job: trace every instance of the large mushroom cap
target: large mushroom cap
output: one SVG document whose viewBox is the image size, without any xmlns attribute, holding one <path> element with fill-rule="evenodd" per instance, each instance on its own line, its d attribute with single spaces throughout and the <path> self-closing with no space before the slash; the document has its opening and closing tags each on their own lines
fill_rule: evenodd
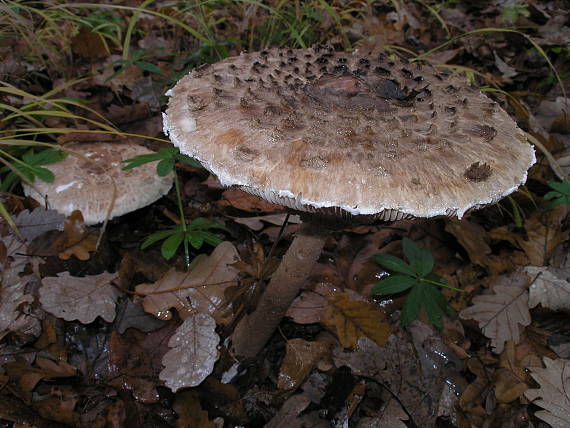
<svg viewBox="0 0 570 428">
<path fill-rule="evenodd" d="M 106 219 L 110 205 L 113 199 L 113 179 L 116 185 L 116 197 L 110 218 L 122 215 L 151 204 L 169 191 L 173 182 L 173 176 L 159 177 L 156 172 L 156 162 L 148 163 L 126 171 L 122 169 L 125 165 L 121 161 L 132 157 L 155 153 L 140 145 L 105 143 L 83 143 L 67 145 L 69 149 L 83 156 L 71 155 L 59 162 L 46 166 L 55 176 L 54 182 L 50 183 L 38 180 L 34 181 L 34 188 L 28 185 L 24 185 L 25 194 L 58 211 L 68 215 L 75 210 L 81 210 L 86 224 L 94 224 L 102 222 Z M 34 189 L 38 190 L 39 194 Z"/>
<path fill-rule="evenodd" d="M 327 47 L 316 47 L 308 50 L 274 49 L 232 57 L 212 65 L 200 67 L 179 81 L 170 93 L 171 97 L 164 119 L 165 131 L 181 152 L 197 159 L 226 185 L 235 186 L 269 200 L 298 210 L 372 216 L 386 221 L 410 216 L 429 217 L 438 215 L 461 216 L 471 208 L 495 202 L 525 182 L 528 168 L 535 162 L 534 151 L 512 119 L 494 102 L 460 78 L 440 72 L 425 64 L 391 61 L 387 56 L 337 52 Z"/>
</svg>

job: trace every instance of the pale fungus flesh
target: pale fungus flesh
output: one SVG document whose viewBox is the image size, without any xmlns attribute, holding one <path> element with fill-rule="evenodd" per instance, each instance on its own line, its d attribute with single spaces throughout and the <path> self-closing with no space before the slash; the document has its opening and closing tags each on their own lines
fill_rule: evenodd
<svg viewBox="0 0 570 428">
<path fill-rule="evenodd" d="M 54 209 L 66 215 L 78 209 L 82 213 L 85 223 L 89 225 L 103 222 L 107 218 L 111 204 L 113 205 L 109 218 L 117 217 L 151 204 L 168 192 L 173 185 L 173 176 L 159 177 L 156 172 L 156 163 L 152 162 L 129 170 L 122 170 L 125 165 L 122 161 L 136 156 L 155 153 L 141 145 L 97 142 L 98 143 L 76 143 L 65 146 L 73 153 L 61 161 L 46 166 L 55 176 L 55 180 L 50 183 L 36 179 L 32 186 L 23 184 L 25 194 L 34 198 L 44 206 Z"/>
</svg>

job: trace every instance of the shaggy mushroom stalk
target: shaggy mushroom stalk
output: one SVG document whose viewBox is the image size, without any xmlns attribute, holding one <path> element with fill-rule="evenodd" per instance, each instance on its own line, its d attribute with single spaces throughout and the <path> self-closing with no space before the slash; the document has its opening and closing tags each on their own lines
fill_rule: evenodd
<svg viewBox="0 0 570 428">
<path fill-rule="evenodd" d="M 252 357 L 260 352 L 275 330 L 293 301 L 300 291 L 311 272 L 322 251 L 326 238 L 323 228 L 311 223 L 303 223 L 263 293 L 255 310 L 241 319 L 233 333 L 233 347 L 236 355 L 247 357 Z"/>
</svg>

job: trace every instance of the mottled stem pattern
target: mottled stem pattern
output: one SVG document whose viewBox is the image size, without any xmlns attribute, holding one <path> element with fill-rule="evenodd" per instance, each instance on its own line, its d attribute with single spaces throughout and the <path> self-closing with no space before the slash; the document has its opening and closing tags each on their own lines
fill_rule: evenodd
<svg viewBox="0 0 570 428">
<path fill-rule="evenodd" d="M 286 253 L 263 293 L 255 310 L 240 320 L 235 329 L 232 337 L 233 349 L 236 355 L 244 357 L 253 357 L 261 351 L 281 321 L 290 305 L 298 294 L 312 270 L 322 251 L 326 238 L 323 228 L 317 225 L 304 222 Z"/>
</svg>

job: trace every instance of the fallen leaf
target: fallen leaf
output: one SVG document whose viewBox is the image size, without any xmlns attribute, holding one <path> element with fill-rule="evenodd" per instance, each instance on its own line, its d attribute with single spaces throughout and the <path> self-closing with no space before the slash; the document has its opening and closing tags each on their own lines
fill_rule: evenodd
<svg viewBox="0 0 570 428">
<path fill-rule="evenodd" d="M 66 216 L 54 210 L 48 210 L 42 207 L 38 207 L 32 211 L 26 210 L 19 213 L 14 219 L 17 226 L 22 235 L 28 242 L 48 231 L 55 230 L 62 230 Z"/>
<path fill-rule="evenodd" d="M 559 206 L 551 210 L 546 211 L 542 210 L 537 210 L 525 223 L 526 236 L 512 232 L 505 226 L 492 230 L 489 234 L 492 238 L 507 241 L 520 248 L 526 253 L 532 265 L 540 266 L 544 265 L 551 255 L 556 246 L 569 238 L 570 230 L 562 231 L 562 223 L 566 217 L 566 210 L 564 206 Z"/>
<path fill-rule="evenodd" d="M 509 403 L 517 399 L 528 389 L 526 372 L 524 367 L 521 363 L 520 357 L 517 354 L 515 344 L 511 341 L 507 341 L 505 348 L 500 357 L 499 362 L 499 367 L 493 375 L 495 390 L 495 395 L 499 403 Z"/>
<path fill-rule="evenodd" d="M 563 359 L 552 360 L 544 356 L 544 363 L 547 368 L 531 368 L 531 375 L 540 386 L 540 389 L 530 389 L 525 392 L 525 396 L 535 404 L 545 409 L 535 413 L 535 416 L 550 424 L 554 428 L 566 428 L 570 426 L 570 361 Z"/>
<path fill-rule="evenodd" d="M 97 60 L 103 58 L 108 55 L 105 42 L 103 40 L 103 36 L 85 26 L 81 28 L 78 34 L 71 39 L 71 49 L 76 54 L 92 60 Z"/>
<path fill-rule="evenodd" d="M 334 329 L 343 347 L 348 348 L 354 347 L 357 343 L 360 337 L 365 336 L 371 339 L 381 346 L 385 344 L 390 334 L 390 325 L 385 321 L 385 312 L 375 305 L 366 301 L 351 301 L 347 293 L 335 293 L 326 296 L 327 304 L 323 317 L 324 323 Z"/>
<path fill-rule="evenodd" d="M 506 340 L 512 340 L 518 343 L 522 329 L 530 324 L 531 320 L 528 305 L 528 278 L 524 273 L 518 272 L 506 277 L 499 277 L 492 288 L 494 294 L 481 295 L 474 297 L 472 301 L 473 305 L 463 310 L 459 314 L 460 318 L 476 320 L 484 335 L 490 339 L 495 353 L 502 353 Z"/>
<path fill-rule="evenodd" d="M 570 310 L 570 283 L 566 280 L 557 276 L 555 272 L 546 267 L 527 266 L 523 269 L 533 280 L 529 289 L 529 307 L 533 308 L 540 304 L 545 308 L 556 310 Z"/>
<path fill-rule="evenodd" d="M 282 212 L 283 208 L 282 206 L 270 203 L 261 198 L 237 189 L 228 189 L 223 192 L 220 200 L 216 204 L 223 206 L 231 206 L 242 211 L 259 213 L 262 212 L 268 213 L 269 212 Z"/>
<path fill-rule="evenodd" d="M 282 226 L 288 214 L 284 213 L 282 214 L 275 214 L 260 216 L 252 217 L 248 217 L 234 218 L 233 220 L 237 223 L 242 224 L 246 226 L 255 231 L 261 230 L 264 226 L 264 222 L 277 226 Z M 287 223 L 296 224 L 300 224 L 302 219 L 297 215 L 290 215 Z"/>
<path fill-rule="evenodd" d="M 179 415 L 176 426 L 178 428 L 214 428 L 215 426 L 213 422 L 209 421 L 208 416 L 208 412 L 202 409 L 197 391 L 184 391 L 176 395 L 173 407 L 174 411 Z"/>
<path fill-rule="evenodd" d="M 6 253 L 0 262 L 0 302 L 0 338 L 9 332 L 13 332 L 23 335 L 39 336 L 41 332 L 41 313 L 33 308 L 34 297 L 26 291 L 27 284 L 38 279 L 33 275 L 20 277 L 30 259 L 26 255 L 27 249 L 25 245 L 17 240 L 13 235 L 0 239 L 0 243 L 6 248 Z"/>
<path fill-rule="evenodd" d="M 287 311 L 286 316 L 291 317 L 296 324 L 308 324 L 321 322 L 323 318 L 323 315 L 326 304 L 326 299 L 321 295 L 315 292 L 309 291 L 304 291 L 295 299 Z"/>
<path fill-rule="evenodd" d="M 53 248 L 58 252 L 58 257 L 63 260 L 67 260 L 72 256 L 84 261 L 89 259 L 89 253 L 96 250 L 98 238 L 96 234 L 84 224 L 83 217 L 80 211 L 74 211 L 65 221 L 63 235 L 56 240 L 53 244 Z"/>
<path fill-rule="evenodd" d="M 157 282 L 137 285 L 136 292 L 143 294 L 148 293 L 143 300 L 143 306 L 146 312 L 167 320 L 170 316 L 170 309 L 175 308 L 183 320 L 197 312 L 211 314 L 219 324 L 231 322 L 231 317 L 224 311 L 226 302 L 224 296 L 225 290 L 232 285 L 239 272 L 233 265 L 240 259 L 235 246 L 227 241 L 218 245 L 210 256 L 202 255 L 195 258 L 191 266 L 191 270 L 182 272 L 171 269 Z"/>
<path fill-rule="evenodd" d="M 279 374 L 277 384 L 278 389 L 283 390 L 295 390 L 305 379 L 321 359 L 329 352 L 329 348 L 325 343 L 317 341 L 315 342 L 308 341 L 298 338 L 287 340 L 286 353 Z"/>
<path fill-rule="evenodd" d="M 470 413 L 474 413 L 476 417 L 481 413 L 486 413 L 483 408 L 483 404 L 490 389 L 491 385 L 491 377 L 481 360 L 473 356 L 472 358 L 468 359 L 465 364 L 469 371 L 476 376 L 475 380 L 468 385 L 460 396 L 459 405 L 462 410 Z"/>
<path fill-rule="evenodd" d="M 163 357 L 162 362 L 165 367 L 158 376 L 164 381 L 166 386 L 175 392 L 182 388 L 197 386 L 211 373 L 218 356 L 217 348 L 219 341 L 219 336 L 215 333 L 216 324 L 214 318 L 204 313 L 198 313 L 190 316 L 180 325 L 168 342 L 168 346 L 172 349 Z"/>
<path fill-rule="evenodd" d="M 400 334 L 391 334 L 385 346 L 379 346 L 367 337 L 361 337 L 354 350 L 346 351 L 339 346 L 333 350 L 333 359 L 337 367 L 346 366 L 352 370 L 353 374 L 373 379 L 388 389 L 393 396 L 397 399 L 416 426 L 422 426 L 431 427 L 435 425 L 440 397 L 450 373 L 450 367 L 444 367 L 437 371 L 437 376 L 426 375 L 422 369 L 420 361 L 412 343 L 400 331 Z"/>
<path fill-rule="evenodd" d="M 396 399 L 390 399 L 387 404 L 383 406 L 379 416 L 371 417 L 365 417 L 360 420 L 356 426 L 356 428 L 406 428 L 407 426 L 403 421 L 409 420 L 409 418 Z"/>
<path fill-rule="evenodd" d="M 489 243 L 490 240 L 486 231 L 481 225 L 465 220 L 449 219 L 446 223 L 445 230 L 455 236 L 455 237 L 468 254 L 471 261 L 480 266 L 485 267 L 489 264 L 488 256 L 492 253 Z"/>
<path fill-rule="evenodd" d="M 299 426 L 298 416 L 308 407 L 311 402 L 310 398 L 303 394 L 299 394 L 289 398 L 282 406 L 275 416 L 263 427 L 266 428 L 283 428 L 298 427 Z"/>
<path fill-rule="evenodd" d="M 108 322 L 112 322 L 115 317 L 115 305 L 120 293 L 111 283 L 118 275 L 105 272 L 98 275 L 83 277 L 72 277 L 68 272 L 64 272 L 55 277 L 47 277 L 42 279 L 43 286 L 39 289 L 40 301 L 44 310 L 68 321 L 77 320 L 85 324 L 93 322 L 98 315 Z"/>
</svg>

